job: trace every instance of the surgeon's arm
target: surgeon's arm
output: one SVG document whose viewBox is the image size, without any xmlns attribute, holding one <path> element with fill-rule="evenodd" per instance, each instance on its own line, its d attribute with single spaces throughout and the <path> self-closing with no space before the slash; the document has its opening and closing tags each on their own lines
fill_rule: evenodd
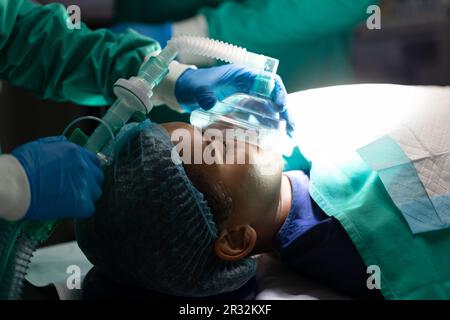
<svg viewBox="0 0 450 320">
<path fill-rule="evenodd" d="M 66 100 L 85 105 L 105 105 L 111 102 L 114 98 L 112 91 L 113 85 L 118 78 L 129 78 L 137 73 L 144 57 L 148 54 L 159 49 L 159 45 L 150 39 L 131 32 L 121 35 L 116 35 L 106 30 L 91 31 L 83 23 L 80 30 L 69 30 L 66 22 L 67 16 L 65 8 L 61 5 L 55 4 L 44 6 L 33 4 L 28 0 L 0 1 L 0 78 L 4 79 L 15 85 L 26 88 L 43 98 L 59 101 Z"/>
<path fill-rule="evenodd" d="M 378 0 L 323 0 L 319 1 L 309 0 L 247 0 L 243 2 L 227 1 L 217 8 L 204 8 L 199 12 L 206 17 L 210 37 L 244 46 L 251 51 L 258 51 L 275 46 L 289 45 L 298 42 L 306 43 L 317 38 L 350 30 L 367 16 L 366 12 L 369 5 L 378 4 Z"/>
</svg>

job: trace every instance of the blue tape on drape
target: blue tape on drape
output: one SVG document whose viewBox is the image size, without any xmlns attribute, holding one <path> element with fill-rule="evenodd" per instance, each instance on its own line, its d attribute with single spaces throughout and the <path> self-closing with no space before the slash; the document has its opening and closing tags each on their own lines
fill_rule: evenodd
<svg viewBox="0 0 450 320">
<path fill-rule="evenodd" d="M 450 227 L 450 195 L 444 195 L 437 197 L 430 198 L 427 193 L 418 175 L 414 165 L 401 148 L 390 136 L 385 136 L 358 150 L 359 154 L 362 158 L 373 170 L 377 171 L 383 183 L 395 204 L 401 211 L 411 230 L 414 234 L 444 229 Z"/>
</svg>

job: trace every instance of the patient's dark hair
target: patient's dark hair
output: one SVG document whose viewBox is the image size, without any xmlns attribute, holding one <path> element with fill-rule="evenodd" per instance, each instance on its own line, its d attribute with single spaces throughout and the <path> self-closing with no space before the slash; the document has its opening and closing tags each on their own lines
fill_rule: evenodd
<svg viewBox="0 0 450 320">
<path fill-rule="evenodd" d="M 232 209 L 232 199 L 225 187 L 219 182 L 210 181 L 206 176 L 197 170 L 188 170 L 186 173 L 193 184 L 204 196 L 213 215 L 216 226 L 221 229 L 229 217 Z"/>
</svg>

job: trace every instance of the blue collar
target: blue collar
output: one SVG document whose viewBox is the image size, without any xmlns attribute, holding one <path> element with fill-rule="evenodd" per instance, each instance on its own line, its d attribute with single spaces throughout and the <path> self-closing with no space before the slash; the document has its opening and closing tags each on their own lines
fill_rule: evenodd
<svg viewBox="0 0 450 320">
<path fill-rule="evenodd" d="M 280 250 L 289 246 L 292 242 L 298 238 L 298 236 L 317 224 L 321 220 L 315 216 L 309 191 L 309 178 L 303 171 L 290 171 L 284 173 L 290 181 L 292 192 L 292 202 L 291 209 L 284 223 L 278 232 L 276 237 L 277 245 Z"/>
</svg>

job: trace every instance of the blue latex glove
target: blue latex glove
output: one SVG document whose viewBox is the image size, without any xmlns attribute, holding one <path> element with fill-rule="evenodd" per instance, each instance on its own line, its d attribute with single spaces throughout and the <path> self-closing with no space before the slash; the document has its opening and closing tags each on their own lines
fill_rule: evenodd
<svg viewBox="0 0 450 320">
<path fill-rule="evenodd" d="M 64 218 L 83 218 L 92 215 L 95 210 L 95 203 L 101 195 L 101 185 L 103 181 L 103 173 L 96 155 L 79 146 L 67 141 L 64 136 L 40 139 L 23 145 L 13 150 L 12 155 L 17 158 L 25 170 L 28 177 L 31 194 L 31 204 L 24 218 L 30 220 L 44 220 Z"/>
<path fill-rule="evenodd" d="M 167 23 L 157 24 L 131 23 L 123 23 L 117 24 L 111 27 L 110 30 L 116 33 L 120 33 L 124 32 L 128 29 L 132 29 L 141 34 L 157 41 L 162 47 L 166 47 L 167 41 L 171 39 L 172 35 L 172 22 L 165 22 Z"/>
<path fill-rule="evenodd" d="M 244 67 L 231 64 L 221 66 L 201 69 L 188 69 L 184 71 L 177 81 L 175 87 L 175 95 L 178 102 L 186 111 L 190 112 L 200 107 L 207 110 L 213 107 L 218 100 L 222 100 L 236 93 L 250 93 L 255 80 L 259 73 L 255 70 Z M 274 110 L 281 113 L 281 117 L 287 121 L 288 133 L 295 128 L 286 109 L 287 95 L 284 85 L 280 77 L 276 74 L 275 81 L 275 86 L 271 98 L 278 110 Z"/>
</svg>

